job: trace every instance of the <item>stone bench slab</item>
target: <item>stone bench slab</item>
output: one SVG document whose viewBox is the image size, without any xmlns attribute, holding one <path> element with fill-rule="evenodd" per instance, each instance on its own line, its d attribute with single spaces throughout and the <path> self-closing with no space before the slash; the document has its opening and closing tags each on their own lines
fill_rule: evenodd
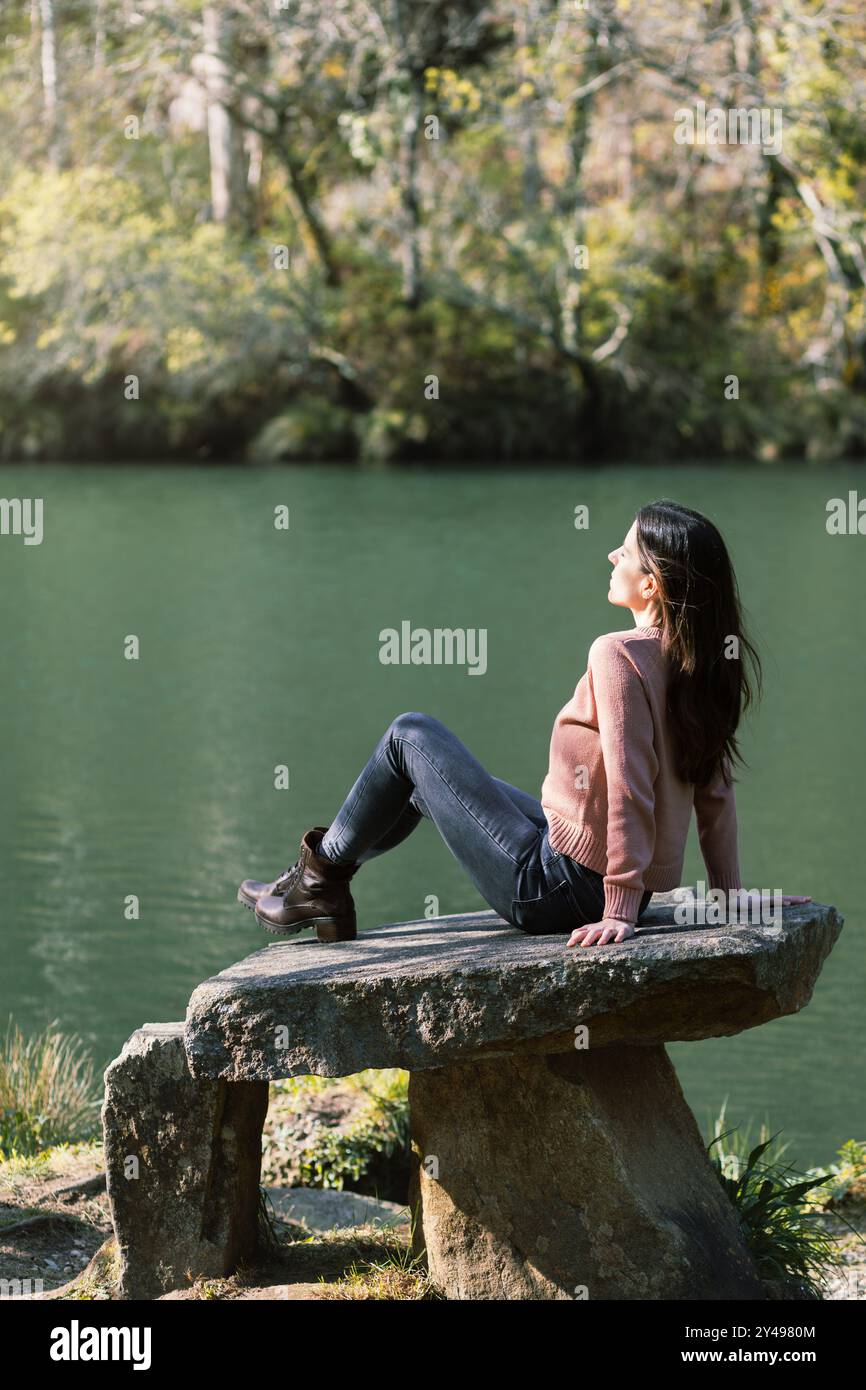
<svg viewBox="0 0 866 1390">
<path fill-rule="evenodd" d="M 616 1044 L 648 1045 L 731 1035 L 800 1009 L 808 1002 L 824 961 L 844 923 L 834 907 L 815 903 L 784 908 L 782 922 L 684 927 L 674 922 L 674 894 L 657 894 L 634 938 L 612 946 L 565 949 L 565 935 L 529 936 L 487 911 L 390 924 L 361 932 L 356 942 L 323 944 L 313 939 L 292 938 L 266 946 L 201 984 L 190 998 L 184 1038 L 191 1075 L 197 1079 L 246 1081 L 314 1074 L 345 1077 L 369 1067 L 420 1070 L 511 1054 L 555 1053 L 574 1047 L 576 1025 L 587 1024 L 591 1048 Z"/>
</svg>

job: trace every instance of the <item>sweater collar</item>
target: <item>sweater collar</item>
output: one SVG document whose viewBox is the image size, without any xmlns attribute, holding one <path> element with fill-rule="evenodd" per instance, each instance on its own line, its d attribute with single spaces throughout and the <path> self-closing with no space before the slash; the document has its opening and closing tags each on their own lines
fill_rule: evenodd
<svg viewBox="0 0 866 1390">
<path fill-rule="evenodd" d="M 650 636 L 661 636 L 663 631 L 662 626 L 643 626 L 639 627 L 635 626 L 634 632 Z"/>
</svg>

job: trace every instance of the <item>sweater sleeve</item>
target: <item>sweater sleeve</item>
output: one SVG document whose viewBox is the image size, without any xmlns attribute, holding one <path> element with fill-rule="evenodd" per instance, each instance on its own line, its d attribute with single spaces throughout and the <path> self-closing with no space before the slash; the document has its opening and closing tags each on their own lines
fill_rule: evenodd
<svg viewBox="0 0 866 1390">
<path fill-rule="evenodd" d="M 649 700 L 640 675 L 621 642 L 604 636 L 593 643 L 589 656 L 589 671 L 594 695 L 607 787 L 607 871 L 604 879 L 605 899 L 604 916 L 635 924 L 644 890 L 643 874 L 652 860 L 655 844 L 655 783 L 659 768 L 654 742 L 654 725 Z"/>
<path fill-rule="evenodd" d="M 721 773 L 716 781 L 701 789 L 695 787 L 694 802 L 700 847 L 707 872 L 709 888 L 726 890 L 742 888 L 738 855 L 738 838 L 736 808 L 733 784 L 727 786 Z M 725 767 L 730 773 L 730 764 L 726 760 Z"/>
</svg>

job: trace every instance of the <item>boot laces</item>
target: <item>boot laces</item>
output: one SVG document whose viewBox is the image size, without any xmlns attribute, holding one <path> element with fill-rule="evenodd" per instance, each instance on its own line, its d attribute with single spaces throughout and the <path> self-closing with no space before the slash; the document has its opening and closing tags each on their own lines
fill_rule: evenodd
<svg viewBox="0 0 866 1390">
<path fill-rule="evenodd" d="M 300 870 L 300 864 L 296 864 L 286 869 L 275 882 L 274 891 L 275 894 L 283 894 L 289 890 L 296 881 Z"/>
<path fill-rule="evenodd" d="M 302 860 L 300 859 L 292 866 L 286 869 L 275 883 L 274 890 L 275 895 L 280 894 L 285 895 L 294 885 L 297 881 L 302 871 Z"/>
</svg>

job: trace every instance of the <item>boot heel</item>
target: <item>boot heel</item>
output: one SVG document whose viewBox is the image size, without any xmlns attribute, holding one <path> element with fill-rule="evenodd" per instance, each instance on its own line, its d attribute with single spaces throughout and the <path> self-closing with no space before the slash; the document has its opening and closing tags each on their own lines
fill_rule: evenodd
<svg viewBox="0 0 866 1390">
<path fill-rule="evenodd" d="M 320 942 L 335 942 L 353 940 L 357 938 L 356 923 L 350 918 L 333 918 L 317 921 L 317 937 Z"/>
</svg>

